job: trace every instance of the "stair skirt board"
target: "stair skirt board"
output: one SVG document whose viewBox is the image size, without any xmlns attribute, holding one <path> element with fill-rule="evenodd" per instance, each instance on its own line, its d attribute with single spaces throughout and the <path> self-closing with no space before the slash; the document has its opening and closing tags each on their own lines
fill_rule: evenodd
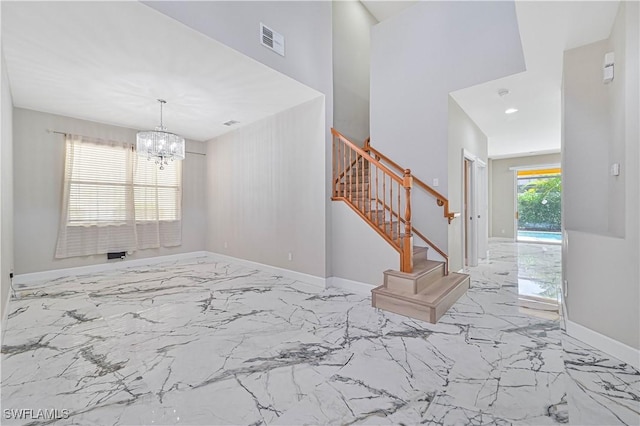
<svg viewBox="0 0 640 426">
<path fill-rule="evenodd" d="M 468 275 L 452 273 L 446 277 L 435 282 L 426 289 L 417 294 L 413 294 L 401 293 L 389 290 L 383 285 L 372 290 L 372 306 L 381 309 L 409 317 L 426 321 L 432 323 L 436 323 L 447 311 L 466 291 L 469 287 L 470 283 L 470 279 Z"/>
</svg>

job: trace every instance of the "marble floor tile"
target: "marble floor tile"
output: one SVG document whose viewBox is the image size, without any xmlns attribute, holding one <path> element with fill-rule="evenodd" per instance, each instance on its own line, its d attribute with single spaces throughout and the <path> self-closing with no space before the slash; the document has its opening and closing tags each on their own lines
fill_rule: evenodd
<svg viewBox="0 0 640 426">
<path fill-rule="evenodd" d="M 3 409 L 67 409 L 68 418 L 14 420 L 3 417 L 2 424 L 64 424 L 103 425 L 174 424 L 210 425 L 215 424 L 442 424 L 640 424 L 640 374 L 632 368 L 563 334 L 558 317 L 521 304 L 522 295 L 554 295 L 560 278 L 559 247 L 492 241 L 488 258 L 468 271 L 472 278 L 471 288 L 435 325 L 371 308 L 370 296 L 333 288 L 325 289 L 230 262 L 220 262 L 206 257 L 20 285 L 13 296 L 2 351 L 1 401 Z"/>
</svg>

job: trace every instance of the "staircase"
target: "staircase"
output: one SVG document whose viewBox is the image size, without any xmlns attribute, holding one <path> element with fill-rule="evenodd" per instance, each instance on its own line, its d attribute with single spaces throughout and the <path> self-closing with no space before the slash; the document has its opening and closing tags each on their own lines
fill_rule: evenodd
<svg viewBox="0 0 640 426">
<path fill-rule="evenodd" d="M 414 227 L 411 220 L 412 213 L 411 208 L 412 192 L 414 185 L 422 191 L 418 195 L 433 197 L 438 205 L 442 207 L 449 224 L 458 214 L 449 211 L 448 199 L 411 174 L 410 170 L 404 169 L 371 146 L 368 139 L 362 149 L 354 144 L 333 128 L 333 174 L 332 181 L 333 191 L 332 200 L 344 202 L 400 254 L 399 271 L 385 270 L 383 284 L 372 290 L 372 305 L 377 308 L 433 323 L 437 322 L 441 317 L 469 287 L 470 280 L 467 274 L 449 273 L 448 255 Z M 429 248 L 436 252 L 439 260 L 429 259 Z M 414 235 L 421 241 L 414 245 Z"/>
</svg>

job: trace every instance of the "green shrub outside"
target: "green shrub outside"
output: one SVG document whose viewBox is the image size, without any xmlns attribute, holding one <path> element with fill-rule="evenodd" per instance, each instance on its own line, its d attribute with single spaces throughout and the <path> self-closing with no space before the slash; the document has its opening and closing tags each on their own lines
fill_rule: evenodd
<svg viewBox="0 0 640 426">
<path fill-rule="evenodd" d="M 561 195 L 562 185 L 560 175 L 558 177 L 539 179 L 530 183 L 525 186 L 524 191 L 518 194 L 519 229 L 524 230 L 553 231 L 561 231 Z"/>
</svg>

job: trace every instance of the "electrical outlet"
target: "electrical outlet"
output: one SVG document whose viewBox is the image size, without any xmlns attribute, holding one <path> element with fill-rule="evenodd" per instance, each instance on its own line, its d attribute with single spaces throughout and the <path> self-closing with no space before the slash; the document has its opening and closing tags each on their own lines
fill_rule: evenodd
<svg viewBox="0 0 640 426">
<path fill-rule="evenodd" d="M 290 251 L 288 254 L 288 260 L 291 261 L 292 261 L 292 254 Z"/>
<path fill-rule="evenodd" d="M 224 247 L 225 249 L 228 248 L 228 244 L 227 241 L 224 241 Z"/>
</svg>

